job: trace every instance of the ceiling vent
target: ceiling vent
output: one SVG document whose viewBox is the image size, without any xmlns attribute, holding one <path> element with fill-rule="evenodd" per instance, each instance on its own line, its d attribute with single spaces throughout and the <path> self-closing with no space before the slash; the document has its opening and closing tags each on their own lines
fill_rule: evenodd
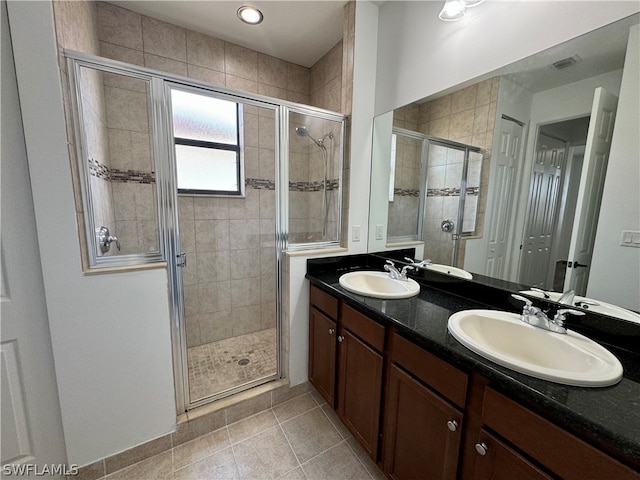
<svg viewBox="0 0 640 480">
<path fill-rule="evenodd" d="M 574 56 L 563 59 L 553 63 L 551 66 L 557 70 L 561 70 L 569 67 L 572 66 L 581 61 L 580 57 L 576 55 L 574 55 Z"/>
</svg>

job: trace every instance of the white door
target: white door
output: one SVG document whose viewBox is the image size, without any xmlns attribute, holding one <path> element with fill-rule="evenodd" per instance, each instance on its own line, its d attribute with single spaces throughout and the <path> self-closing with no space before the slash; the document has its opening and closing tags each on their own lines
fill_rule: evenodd
<svg viewBox="0 0 640 480">
<path fill-rule="evenodd" d="M 2 270 L 0 303 L 2 323 L 0 342 L 1 386 L 1 457 L 4 474 L 9 468 L 25 468 L 26 464 L 37 465 L 41 473 L 43 465 L 62 464 L 66 461 L 65 447 L 45 299 L 27 161 L 6 7 L 4 0 L 1 4 L 2 59 L 1 136 L 1 226 L 2 236 L 0 250 Z M 14 475 L 19 471 L 9 470 Z"/>
<path fill-rule="evenodd" d="M 573 290 L 580 295 L 584 295 L 586 291 L 601 201 L 617 107 L 618 98 L 602 88 L 597 88 L 595 92 L 588 132 L 583 165 L 580 182 L 572 235 L 569 249 L 568 264 L 565 278 L 564 291 Z"/>
<path fill-rule="evenodd" d="M 564 169 L 566 152 L 566 142 L 546 135 L 540 132 L 537 137 L 536 144 L 535 159 L 532 172 L 529 197 L 519 270 L 519 283 L 549 290 L 552 286 L 546 285 L 547 272 L 552 244 L 562 175 Z"/>
<path fill-rule="evenodd" d="M 509 233 L 511 229 L 511 222 L 515 180 L 518 168 L 523 131 L 523 125 L 503 118 L 500 124 L 500 146 L 495 159 L 496 164 L 495 179 L 496 177 L 492 208 L 487 210 L 493 212 L 489 222 L 488 235 L 488 246 L 484 274 L 496 278 L 506 279 L 505 269 L 507 261 Z"/>
</svg>

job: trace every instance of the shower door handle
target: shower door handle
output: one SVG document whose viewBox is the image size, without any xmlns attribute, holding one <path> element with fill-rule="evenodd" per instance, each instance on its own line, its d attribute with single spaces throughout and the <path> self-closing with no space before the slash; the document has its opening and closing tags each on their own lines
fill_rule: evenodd
<svg viewBox="0 0 640 480">
<path fill-rule="evenodd" d="M 183 252 L 178 254 L 177 255 L 177 266 L 180 267 L 184 268 L 187 267 L 187 254 Z"/>
</svg>

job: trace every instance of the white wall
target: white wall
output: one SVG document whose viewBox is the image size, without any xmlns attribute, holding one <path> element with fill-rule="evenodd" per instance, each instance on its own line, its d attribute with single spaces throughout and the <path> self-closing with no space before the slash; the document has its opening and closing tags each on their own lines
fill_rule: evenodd
<svg viewBox="0 0 640 480">
<path fill-rule="evenodd" d="M 638 134 L 640 130 L 640 92 L 638 88 L 640 81 L 640 26 L 636 25 L 631 29 L 629 39 L 609 160 L 609 164 L 606 177 L 587 293 L 589 297 L 606 299 L 612 303 L 635 310 L 640 310 L 640 248 L 623 247 L 619 245 L 622 230 L 640 231 L 640 142 Z"/>
<path fill-rule="evenodd" d="M 486 2 L 476 8 L 468 10 L 468 18 L 458 22 L 442 22 L 437 16 L 444 2 L 430 1 L 386 2 L 379 8 L 378 63 L 376 78 L 376 114 L 380 114 L 470 80 L 557 44 L 637 12 L 639 8 L 637 1 L 628 1 Z"/>
<path fill-rule="evenodd" d="M 61 85 L 58 68 L 52 6 L 50 2 L 8 2 L 8 7 L 29 165 L 45 290 L 64 431 L 69 463 L 84 465 L 160 436 L 174 430 L 176 417 L 172 371 L 167 273 L 164 269 L 88 276 L 82 273 L 80 252 L 65 126 Z"/>
<path fill-rule="evenodd" d="M 363 253 L 367 251 L 371 157 L 371 142 L 373 127 L 375 84 L 378 7 L 369 1 L 357 1 L 355 19 L 354 80 L 350 146 L 350 162 L 348 251 L 340 252 L 341 255 Z M 309 281 L 305 280 L 307 256 L 293 256 L 289 258 L 290 294 L 290 342 L 289 379 L 292 385 L 307 381 Z M 352 235 L 354 225 L 360 225 L 360 242 L 353 242 Z M 314 257 L 333 256 L 334 253 L 314 255 Z"/>
</svg>

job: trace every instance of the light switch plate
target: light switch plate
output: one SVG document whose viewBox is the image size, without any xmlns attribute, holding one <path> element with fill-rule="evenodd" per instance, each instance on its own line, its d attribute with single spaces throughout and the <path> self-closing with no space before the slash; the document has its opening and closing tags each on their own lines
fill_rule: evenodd
<svg viewBox="0 0 640 480">
<path fill-rule="evenodd" d="M 622 231 L 620 243 L 621 246 L 632 247 L 640 248 L 640 231 Z"/>
<path fill-rule="evenodd" d="M 378 224 L 377 226 L 376 224 L 376 240 L 381 240 L 383 239 L 384 227 L 382 224 Z"/>
<path fill-rule="evenodd" d="M 355 225 L 353 226 L 352 235 L 352 241 L 355 242 L 359 242 L 360 240 L 360 225 Z"/>
</svg>

